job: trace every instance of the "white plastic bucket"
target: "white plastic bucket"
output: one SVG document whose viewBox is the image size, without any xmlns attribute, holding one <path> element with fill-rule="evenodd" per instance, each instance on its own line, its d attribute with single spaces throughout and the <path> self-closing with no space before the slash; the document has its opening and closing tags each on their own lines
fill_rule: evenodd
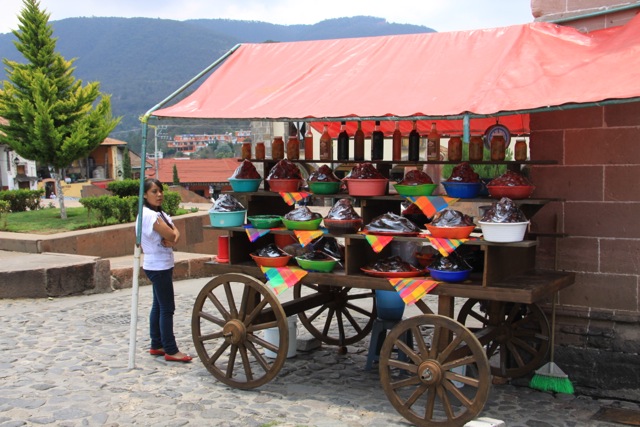
<svg viewBox="0 0 640 427">
<path fill-rule="evenodd" d="M 289 338 L 287 354 L 287 358 L 295 357 L 297 352 L 297 316 L 295 315 L 287 318 L 288 324 L 288 332 Z M 279 329 L 275 326 L 274 328 L 265 329 L 264 338 L 268 343 L 278 346 L 279 342 Z M 266 357 L 272 358 L 276 358 L 277 354 L 270 350 L 265 348 L 264 352 Z"/>
</svg>

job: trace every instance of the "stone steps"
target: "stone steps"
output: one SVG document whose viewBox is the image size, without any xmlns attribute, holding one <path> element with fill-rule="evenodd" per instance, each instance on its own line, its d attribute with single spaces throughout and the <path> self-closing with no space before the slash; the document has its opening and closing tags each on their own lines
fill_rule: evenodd
<svg viewBox="0 0 640 427">
<path fill-rule="evenodd" d="M 42 253 L 29 253 L 9 251 L 0 251 L 0 298 L 40 298 L 109 292 L 116 289 L 130 288 L 132 284 L 134 260 L 133 255 L 110 258 L 46 252 Z M 214 255 L 175 252 L 174 280 L 206 277 L 205 263 L 213 259 Z M 141 268 L 139 276 L 139 286 L 150 284 Z"/>
</svg>

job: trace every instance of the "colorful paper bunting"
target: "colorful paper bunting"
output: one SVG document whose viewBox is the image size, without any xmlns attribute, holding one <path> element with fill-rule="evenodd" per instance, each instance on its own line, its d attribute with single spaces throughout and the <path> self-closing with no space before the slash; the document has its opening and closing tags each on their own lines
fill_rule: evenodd
<svg viewBox="0 0 640 427">
<path fill-rule="evenodd" d="M 306 270 L 296 267 L 260 267 L 267 279 L 266 285 L 270 287 L 275 293 L 277 295 L 287 289 L 292 287 L 300 281 L 307 274 Z"/>
<path fill-rule="evenodd" d="M 442 238 L 428 237 L 432 245 L 445 257 L 455 251 L 458 247 L 469 239 L 450 239 Z"/>
<path fill-rule="evenodd" d="M 303 247 L 315 239 L 323 235 L 325 230 L 319 229 L 317 230 L 309 230 L 311 231 L 303 230 L 294 230 L 294 234 L 295 234 L 298 240 Z"/>
<path fill-rule="evenodd" d="M 259 238 L 269 233 L 271 229 L 257 229 L 252 227 L 248 227 L 245 229 L 248 237 L 251 242 L 254 242 Z"/>
<path fill-rule="evenodd" d="M 412 304 L 419 300 L 437 286 L 439 282 L 433 280 L 425 279 L 401 278 L 388 279 L 389 281 L 407 305 Z"/>
<path fill-rule="evenodd" d="M 393 240 L 393 236 L 388 236 L 374 235 L 368 234 L 364 236 L 371 246 L 374 252 L 378 253 L 382 251 L 387 244 Z"/>
<path fill-rule="evenodd" d="M 297 202 L 299 202 L 310 196 L 310 193 L 306 192 L 279 192 L 279 193 L 282 198 L 288 205 L 292 206 Z"/>
<path fill-rule="evenodd" d="M 445 196 L 408 196 L 405 198 L 418 206 L 427 217 L 431 218 L 438 212 L 446 208 L 450 205 L 458 201 L 458 198 L 454 198 Z"/>
</svg>

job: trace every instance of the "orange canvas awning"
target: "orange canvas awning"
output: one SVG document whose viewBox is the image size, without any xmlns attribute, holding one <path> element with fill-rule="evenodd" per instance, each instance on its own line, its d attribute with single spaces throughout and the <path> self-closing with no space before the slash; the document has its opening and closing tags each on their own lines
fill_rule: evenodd
<svg viewBox="0 0 640 427">
<path fill-rule="evenodd" d="M 282 43 L 244 44 L 229 56 L 202 84 L 195 92 L 174 105 L 155 111 L 152 116 L 163 117 L 330 121 L 342 118 L 458 118 L 467 113 L 471 118 L 524 113 L 541 109 L 640 97 L 640 17 L 637 16 L 625 26 L 584 34 L 572 28 L 546 23 L 535 23 L 482 30 Z"/>
</svg>

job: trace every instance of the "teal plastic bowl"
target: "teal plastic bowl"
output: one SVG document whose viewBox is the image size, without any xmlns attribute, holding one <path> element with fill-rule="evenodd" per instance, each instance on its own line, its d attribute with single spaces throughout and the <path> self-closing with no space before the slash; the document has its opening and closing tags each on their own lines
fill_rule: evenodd
<svg viewBox="0 0 640 427">
<path fill-rule="evenodd" d="M 304 221 L 299 221 L 289 220 L 283 217 L 282 216 L 282 221 L 288 230 L 318 230 L 319 226 L 323 219 L 322 217 L 316 219 Z"/>
<path fill-rule="evenodd" d="M 399 195 L 406 196 L 429 196 L 433 193 L 437 186 L 437 184 L 426 184 L 412 185 L 394 184 L 394 188 L 395 188 Z"/>
<path fill-rule="evenodd" d="M 247 179 L 227 178 L 234 192 L 256 192 L 258 189 L 263 179 Z"/>
<path fill-rule="evenodd" d="M 335 267 L 337 263 L 337 260 L 310 260 L 298 257 L 295 258 L 299 266 L 305 270 L 310 271 L 323 272 L 327 273 L 332 272 Z"/>
<path fill-rule="evenodd" d="M 449 197 L 460 198 L 474 198 L 478 196 L 483 185 L 481 182 L 468 183 L 466 182 L 455 182 L 443 181 L 442 184 L 446 192 Z"/>
<path fill-rule="evenodd" d="M 321 181 L 308 181 L 309 188 L 312 193 L 325 195 L 330 194 L 335 194 L 339 192 L 342 183 L 338 181 L 339 182 Z"/>
<path fill-rule="evenodd" d="M 234 227 L 244 225 L 246 210 L 237 211 L 229 212 L 218 212 L 210 210 L 209 214 L 211 226 L 216 227 Z"/>
</svg>

